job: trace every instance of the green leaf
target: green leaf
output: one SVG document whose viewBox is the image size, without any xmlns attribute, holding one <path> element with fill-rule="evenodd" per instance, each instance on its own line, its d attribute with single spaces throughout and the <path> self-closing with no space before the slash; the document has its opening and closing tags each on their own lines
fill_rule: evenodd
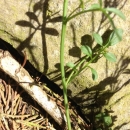
<svg viewBox="0 0 130 130">
<path fill-rule="evenodd" d="M 84 46 L 81 46 L 81 50 L 83 53 L 84 54 L 90 56 L 88 57 L 92 57 L 92 51 L 90 47 L 86 45 L 82 45 Z"/>
<path fill-rule="evenodd" d="M 95 80 L 98 78 L 98 75 L 95 69 L 91 68 L 92 75 L 92 79 Z"/>
<path fill-rule="evenodd" d="M 106 126 L 110 126 L 112 124 L 112 120 L 111 116 L 105 116 L 104 118 L 103 116 L 104 123 Z"/>
<path fill-rule="evenodd" d="M 69 62 L 65 65 L 71 68 L 74 68 L 75 66 L 75 64 L 71 62 Z"/>
<path fill-rule="evenodd" d="M 102 113 L 100 113 L 96 115 L 95 118 L 97 118 L 101 119 L 102 117 Z"/>
<path fill-rule="evenodd" d="M 109 45 L 112 46 L 118 43 L 122 40 L 123 30 L 121 29 L 115 29 L 111 34 L 109 37 Z"/>
<path fill-rule="evenodd" d="M 93 36 L 95 41 L 102 46 L 103 42 L 102 38 L 99 34 L 95 33 L 93 33 Z"/>
<path fill-rule="evenodd" d="M 100 5 L 98 4 L 92 4 L 90 8 L 89 9 L 89 10 L 93 10 L 100 9 Z"/>
<path fill-rule="evenodd" d="M 115 13 L 117 15 L 124 20 L 126 19 L 123 13 L 119 10 L 115 8 L 106 8 L 107 11 Z"/>
<path fill-rule="evenodd" d="M 114 62 L 116 62 L 116 58 L 114 54 L 109 52 L 108 52 L 104 54 L 103 54 L 105 58 L 109 61 Z"/>
</svg>

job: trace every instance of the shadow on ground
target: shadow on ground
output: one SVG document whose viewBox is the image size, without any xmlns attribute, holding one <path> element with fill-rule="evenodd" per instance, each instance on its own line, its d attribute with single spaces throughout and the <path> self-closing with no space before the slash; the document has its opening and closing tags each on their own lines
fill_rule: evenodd
<svg viewBox="0 0 130 130">
<path fill-rule="evenodd" d="M 130 69 L 128 69 L 128 65 L 130 64 L 130 57 L 126 57 L 122 56 L 117 64 L 115 71 L 108 77 L 101 81 L 96 85 L 89 88 L 87 88 L 82 91 L 72 98 L 76 101 L 76 102 L 79 106 L 80 105 L 83 111 L 91 121 L 93 125 L 94 123 L 96 127 L 102 124 L 95 124 L 95 118 L 96 114 L 98 114 L 102 112 L 102 110 L 103 106 L 107 105 L 109 101 L 112 96 L 130 83 L 129 74 L 130 76 Z M 114 111 L 106 110 L 107 115 L 110 115 L 110 113 L 114 113 L 112 112 Z M 113 123 L 116 119 L 115 115 L 112 119 Z M 125 76 L 125 77 L 128 77 L 124 79 L 121 78 Z M 129 47 L 125 52 L 129 51 Z M 121 126 L 123 125 L 119 126 L 117 127 L 119 128 L 123 127 Z M 111 127 L 113 124 L 111 126 L 108 127 L 112 128 Z M 106 63 L 107 65 L 107 62 Z"/>
</svg>

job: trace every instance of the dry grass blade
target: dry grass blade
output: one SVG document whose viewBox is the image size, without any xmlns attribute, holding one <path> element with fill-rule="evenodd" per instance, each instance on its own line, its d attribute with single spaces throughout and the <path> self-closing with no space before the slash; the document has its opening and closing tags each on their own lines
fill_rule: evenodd
<svg viewBox="0 0 130 130">
<path fill-rule="evenodd" d="M 39 110 L 33 106 L 31 105 L 27 105 L 29 104 L 22 100 L 22 94 L 25 95 L 25 93 L 20 87 L 20 91 L 18 86 L 17 85 L 13 87 L 12 88 L 10 84 L 6 84 L 6 83 L 4 80 L 0 79 L 0 104 L 0 130 L 25 130 L 32 130 L 30 129 L 38 130 L 42 129 L 42 130 L 46 129 L 55 130 L 53 127 L 53 125 L 46 125 L 44 116 L 42 116 Z"/>
<path fill-rule="evenodd" d="M 63 99 L 60 98 L 62 97 L 58 95 L 51 91 L 48 87 L 44 86 L 43 87 L 37 83 L 29 74 L 10 54 L 8 51 L 6 51 L 0 50 L 0 68 L 7 74 L 17 82 L 33 99 L 58 123 L 62 129 L 67 129 L 66 119 L 64 106 L 63 103 Z M 3 96 L 2 94 L 2 98 L 5 103 L 5 109 L 2 110 L 4 110 L 3 113 L 10 115 L 20 115 L 22 116 L 18 119 L 13 119 L 15 120 L 23 122 L 24 123 L 20 123 L 20 128 L 24 128 L 27 125 L 27 128 L 31 125 L 33 125 L 33 121 L 37 122 L 37 119 L 41 117 L 40 115 L 37 117 L 33 116 L 38 114 L 36 113 L 32 114 L 32 111 L 28 113 L 27 113 L 28 107 L 29 107 L 27 103 L 23 102 L 17 92 L 12 90 L 11 86 L 10 85 L 6 85 L 6 84 L 3 80 L 3 83 L 5 87 L 5 92 Z M 72 108 L 70 103 L 70 111 L 71 123 L 73 127 L 73 129 L 84 130 L 89 130 L 88 124 L 86 123 L 84 119 L 82 119 L 78 113 L 75 113 L 76 109 Z M 21 115 L 26 115 L 26 114 L 30 114 L 30 119 L 28 125 L 27 124 L 27 123 L 28 121 Z M 45 126 L 46 128 L 51 127 L 50 122 L 48 121 L 46 121 Z M 44 124 L 42 123 L 40 124 L 38 124 L 38 126 L 42 124 L 42 127 Z M 18 88 L 19 87 L 16 87 L 16 91 Z M 14 123 L 11 123 L 11 127 L 12 125 Z"/>
</svg>

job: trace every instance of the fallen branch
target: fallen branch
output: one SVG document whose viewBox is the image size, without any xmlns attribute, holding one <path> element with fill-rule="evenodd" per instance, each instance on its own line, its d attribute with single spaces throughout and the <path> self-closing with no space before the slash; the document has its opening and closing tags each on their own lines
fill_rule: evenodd
<svg viewBox="0 0 130 130">
<path fill-rule="evenodd" d="M 64 110 L 53 98 L 48 95 L 47 94 L 34 80 L 24 68 L 14 59 L 8 51 L 4 51 L 0 49 L 0 69 L 3 71 L 15 80 L 30 96 L 44 109 L 47 113 L 51 115 L 51 116 L 62 128 L 66 129 L 66 118 Z M 89 129 L 88 125 L 84 122 L 84 120 L 76 114 L 73 113 L 75 112 L 69 112 L 74 114 L 71 114 L 71 120 L 74 124 L 75 121 L 75 125 L 73 127 L 74 129 L 81 128 L 84 130 L 87 128 Z M 80 119 L 80 124 L 79 122 Z"/>
</svg>

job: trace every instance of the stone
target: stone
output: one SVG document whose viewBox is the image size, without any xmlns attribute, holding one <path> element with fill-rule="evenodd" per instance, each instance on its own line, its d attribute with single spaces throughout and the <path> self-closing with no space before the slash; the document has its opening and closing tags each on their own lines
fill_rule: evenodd
<svg viewBox="0 0 130 130">
<path fill-rule="evenodd" d="M 62 87 L 61 85 L 60 70 L 59 63 L 60 65 L 60 46 L 61 24 L 62 16 L 63 0 L 50 0 L 46 1 L 38 0 L 31 1 L 17 0 L 1 0 L 0 3 L 1 7 L 0 12 L 0 38 L 1 38 L 8 42 L 21 53 L 22 51 L 26 51 L 29 60 L 38 70 L 46 75 L 53 81 Z M 110 51 L 116 55 L 117 59 L 117 63 L 112 63 L 108 61 L 104 58 L 99 59 L 97 63 L 92 63 L 90 66 L 97 70 L 98 74 L 98 80 L 94 81 L 93 82 L 90 70 L 83 71 L 80 75 L 76 77 L 68 87 L 70 96 L 74 98 L 75 101 L 81 105 L 86 106 L 90 105 L 95 100 L 90 100 L 92 95 L 93 95 L 92 99 L 94 99 L 97 94 L 93 94 L 98 91 L 100 93 L 97 97 L 98 103 L 105 102 L 105 103 L 101 105 L 102 111 L 107 107 L 115 112 L 111 115 L 115 115 L 118 117 L 112 128 L 115 128 L 126 122 L 126 123 L 130 121 L 128 116 L 130 111 L 126 108 L 129 108 L 128 100 L 130 89 L 129 81 L 130 69 L 130 59 L 129 57 L 130 53 L 129 49 L 130 47 L 129 43 L 130 39 L 129 37 L 130 31 L 130 3 L 128 0 L 116 1 L 107 2 L 106 0 L 102 0 L 105 7 L 117 7 L 123 12 L 126 17 L 126 21 L 124 21 L 117 16 L 111 15 L 117 28 L 123 28 L 123 40 L 118 44 L 109 48 Z M 92 42 L 92 38 L 91 36 L 93 32 L 98 32 L 102 35 L 106 30 L 111 29 L 110 25 L 108 22 L 100 12 L 91 12 L 78 16 L 69 22 L 67 26 L 65 45 L 65 53 L 64 51 L 65 64 L 69 62 L 75 62 L 81 58 L 82 54 L 80 51 L 81 46 L 84 41 L 88 44 Z M 68 14 L 74 10 L 79 4 L 79 0 L 70 0 L 68 6 Z M 94 0 L 89 2 L 88 2 L 85 8 L 89 8 L 92 3 L 98 3 Z M 117 100 L 120 100 L 118 105 Z"/>
</svg>

